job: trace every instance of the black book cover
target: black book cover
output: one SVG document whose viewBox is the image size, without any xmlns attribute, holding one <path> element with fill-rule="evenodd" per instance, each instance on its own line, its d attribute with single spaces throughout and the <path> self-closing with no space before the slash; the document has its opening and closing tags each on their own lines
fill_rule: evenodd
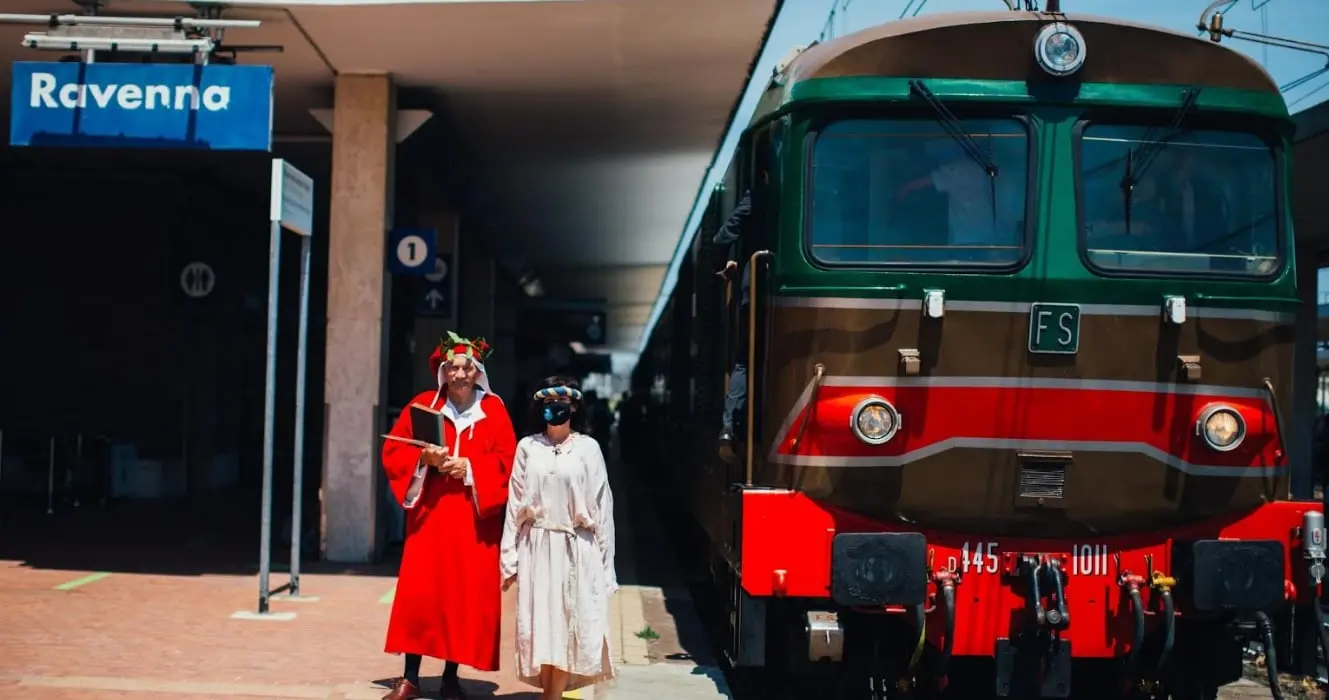
<svg viewBox="0 0 1329 700">
<path fill-rule="evenodd" d="M 441 412 L 419 404 L 411 404 L 411 421 L 413 438 L 430 444 L 439 446 L 443 445 Z"/>
</svg>

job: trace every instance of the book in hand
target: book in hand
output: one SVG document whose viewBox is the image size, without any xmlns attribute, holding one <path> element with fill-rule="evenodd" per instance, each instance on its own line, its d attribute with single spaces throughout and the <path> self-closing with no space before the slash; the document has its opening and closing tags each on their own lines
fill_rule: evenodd
<svg viewBox="0 0 1329 700">
<path fill-rule="evenodd" d="M 440 446 L 444 445 L 443 417 L 441 411 L 416 403 L 410 405 L 413 439 L 433 445 Z"/>
<path fill-rule="evenodd" d="M 441 412 L 430 407 L 414 403 L 410 407 L 411 424 L 414 441 L 434 446 L 443 446 L 443 418 Z M 418 502 L 423 492 L 430 468 L 421 462 L 417 467 L 402 503 L 403 509 L 412 509 Z"/>
</svg>

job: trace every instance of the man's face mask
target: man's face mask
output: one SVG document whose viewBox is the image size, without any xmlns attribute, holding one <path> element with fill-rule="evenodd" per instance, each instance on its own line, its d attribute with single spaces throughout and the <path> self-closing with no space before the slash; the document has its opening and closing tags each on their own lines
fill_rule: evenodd
<svg viewBox="0 0 1329 700">
<path fill-rule="evenodd" d="M 570 404 L 559 402 L 545 404 L 543 411 L 543 418 L 548 424 L 556 426 L 565 424 L 570 420 L 572 412 Z"/>
</svg>

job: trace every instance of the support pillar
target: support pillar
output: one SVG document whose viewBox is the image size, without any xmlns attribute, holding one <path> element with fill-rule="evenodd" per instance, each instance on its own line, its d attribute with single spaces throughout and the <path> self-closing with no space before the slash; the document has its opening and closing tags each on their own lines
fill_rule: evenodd
<svg viewBox="0 0 1329 700">
<path fill-rule="evenodd" d="M 377 506 L 384 483 L 380 463 L 381 432 L 386 432 L 384 398 L 386 394 L 385 356 L 389 287 L 385 266 L 386 233 L 392 223 L 396 109 L 393 82 L 388 74 L 342 74 L 336 78 L 333 127 L 326 340 L 324 458 L 321 496 L 321 552 L 326 560 L 356 564 L 374 560 L 382 539 Z"/>
</svg>

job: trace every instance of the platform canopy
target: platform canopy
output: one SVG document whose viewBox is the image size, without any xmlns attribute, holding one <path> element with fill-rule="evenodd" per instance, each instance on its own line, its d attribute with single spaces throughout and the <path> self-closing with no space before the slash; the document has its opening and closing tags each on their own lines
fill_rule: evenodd
<svg viewBox="0 0 1329 700">
<path fill-rule="evenodd" d="M 240 53 L 239 63 L 270 63 L 276 73 L 276 141 L 326 138 L 327 130 L 315 115 L 332 107 L 333 77 L 340 72 L 387 71 L 402 89 L 398 105 L 427 109 L 446 121 L 467 154 L 466 189 L 483 194 L 484 235 L 537 273 L 549 298 L 608 299 L 608 343 L 613 350 L 634 351 L 710 160 L 725 132 L 777 4 L 776 0 L 408 0 L 398 2 L 331 0 L 240 0 L 226 3 L 224 19 L 259 19 L 260 29 L 228 29 L 225 44 L 283 46 L 281 53 Z M 105 15 L 193 17 L 192 5 L 176 0 L 107 0 L 100 12 Z M 42 26 L 0 24 L 0 61 L 57 60 L 59 55 L 20 47 L 22 35 Z M 6 0 L 4 13 L 78 13 L 83 10 L 71 0 Z M 0 95 L 8 102 L 10 70 L 4 70 Z"/>
</svg>

